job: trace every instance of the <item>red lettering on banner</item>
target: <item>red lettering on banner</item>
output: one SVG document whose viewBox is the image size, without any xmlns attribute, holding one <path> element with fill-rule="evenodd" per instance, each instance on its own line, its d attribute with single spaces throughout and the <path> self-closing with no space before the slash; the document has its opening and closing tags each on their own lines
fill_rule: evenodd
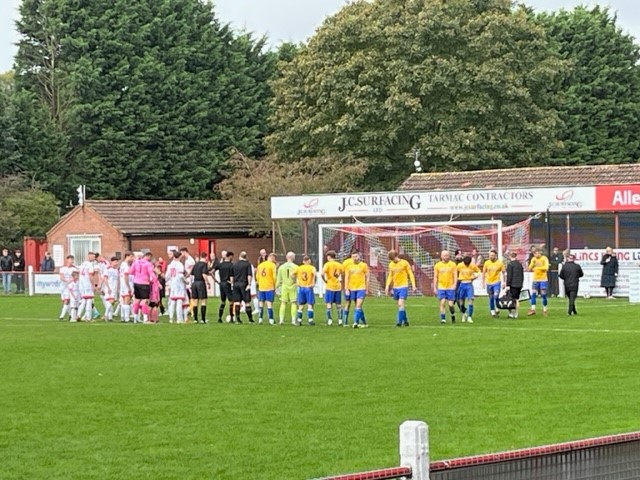
<svg viewBox="0 0 640 480">
<path fill-rule="evenodd" d="M 640 211 L 640 185 L 617 185 L 609 186 L 596 186 L 596 207 L 597 211 Z"/>
</svg>

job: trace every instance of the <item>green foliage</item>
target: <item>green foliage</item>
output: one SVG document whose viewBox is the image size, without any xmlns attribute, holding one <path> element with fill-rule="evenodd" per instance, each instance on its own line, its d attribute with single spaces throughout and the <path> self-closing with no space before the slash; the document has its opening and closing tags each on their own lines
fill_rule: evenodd
<svg viewBox="0 0 640 480">
<path fill-rule="evenodd" d="M 252 233 L 259 234 L 272 231 L 270 198 L 274 196 L 293 195 L 347 191 L 352 191 L 361 180 L 365 170 L 365 165 L 363 161 L 346 157 L 328 156 L 317 158 L 306 158 L 289 162 L 283 162 L 274 157 L 255 159 L 249 158 L 236 150 L 229 161 L 230 174 L 217 186 L 217 190 L 223 199 L 231 200 L 235 211 L 250 220 L 252 224 Z M 290 225 L 295 229 L 300 229 L 300 222 L 294 222 Z M 341 175 L 331 175 L 326 172 L 337 172 Z"/>
<path fill-rule="evenodd" d="M 264 480 L 307 479 L 398 464 L 398 424 L 407 419 L 425 420 L 430 426 L 430 458 L 437 460 L 638 430 L 640 307 L 619 299 L 619 305 L 602 299 L 578 300 L 579 319 L 565 317 L 565 300 L 550 299 L 550 318 L 490 319 L 486 298 L 478 299 L 474 325 L 438 326 L 438 307 L 434 298 L 411 298 L 406 305 L 412 327 L 400 330 L 393 327 L 397 307 L 391 299 L 367 298 L 364 305 L 371 328 L 364 331 L 319 325 L 313 328 L 227 325 L 211 325 L 170 325 L 163 316 L 159 325 L 71 324 L 56 321 L 60 307 L 56 296 L 27 298 L 0 297 L 0 360 L 3 389 L 11 394 L 0 395 L 0 414 L 3 480 L 168 479 Z"/>
<path fill-rule="evenodd" d="M 50 193 L 43 191 L 39 186 L 20 176 L 0 177 L 0 245 L 7 246 L 14 248 L 22 245 L 22 241 L 24 236 L 37 237 L 44 237 L 46 233 L 57 221 L 59 217 L 57 203 L 55 197 Z"/>
<path fill-rule="evenodd" d="M 95 198 L 205 198 L 213 195 L 212 187 L 220 178 L 219 171 L 226 162 L 229 148 L 236 147 L 255 154 L 263 153 L 262 139 L 266 133 L 270 91 L 267 81 L 275 72 L 275 55 L 264 51 L 264 39 L 254 39 L 249 35 L 235 35 L 228 26 L 218 23 L 210 3 L 196 0 L 147 0 L 135 2 L 120 0 L 110 2 L 59 0 L 23 0 L 18 28 L 22 38 L 16 61 L 18 88 L 15 101 L 22 106 L 20 152 L 27 161 L 21 168 L 66 201 L 73 193 L 72 185 L 86 184 L 88 196 Z M 59 178 L 48 178 L 55 171 Z"/>
<path fill-rule="evenodd" d="M 14 82 L 13 73 L 0 74 L 0 173 L 8 170 L 9 166 L 15 164 L 19 159 L 19 155 L 17 151 L 16 130 L 16 113 L 13 100 L 14 92 Z"/>
<path fill-rule="evenodd" d="M 561 57 L 571 64 L 556 86 L 561 102 L 558 111 L 564 123 L 559 135 L 564 147 L 553 160 L 557 164 L 582 164 L 625 163 L 638 160 L 640 153 L 640 141 L 637 134 L 640 129 L 640 49 L 631 36 L 622 32 L 615 16 L 606 8 L 596 6 L 592 8 L 578 7 L 571 11 L 562 10 L 553 14 L 542 14 L 537 17 L 545 26 Z"/>
<path fill-rule="evenodd" d="M 563 65 L 549 47 L 544 29 L 531 20 L 523 9 L 512 10 L 509 0 L 470 1 L 466 0 L 376 0 L 350 4 L 325 22 L 306 47 L 285 69 L 283 77 L 274 82 L 275 101 L 274 133 L 269 139 L 272 150 L 288 158 L 317 155 L 322 152 L 350 153 L 370 161 L 366 187 L 373 188 L 394 186 L 411 172 L 411 160 L 406 154 L 419 147 L 427 170 L 466 170 L 524 166 L 545 163 L 555 142 L 557 115 L 549 106 L 553 102 L 548 87 Z"/>
</svg>

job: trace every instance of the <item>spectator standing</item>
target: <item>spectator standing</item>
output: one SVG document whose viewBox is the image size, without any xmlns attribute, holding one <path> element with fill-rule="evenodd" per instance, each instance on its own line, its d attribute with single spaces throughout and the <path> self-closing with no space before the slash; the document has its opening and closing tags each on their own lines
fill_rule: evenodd
<svg viewBox="0 0 640 480">
<path fill-rule="evenodd" d="M 2 273 L 3 291 L 5 295 L 11 293 L 12 279 L 13 263 L 13 259 L 10 255 L 8 249 L 4 248 L 2 251 L 2 256 L 0 256 L 0 272 Z"/>
<path fill-rule="evenodd" d="M 50 252 L 46 252 L 40 266 L 40 271 L 43 272 L 54 272 L 55 270 L 55 263 L 52 257 L 51 256 Z"/>
<path fill-rule="evenodd" d="M 25 273 L 25 260 L 20 249 L 16 249 L 13 261 L 13 270 L 15 278 L 16 286 L 16 293 L 25 293 L 24 271 Z"/>
<path fill-rule="evenodd" d="M 614 299 L 613 292 L 615 287 L 618 274 L 618 269 L 619 267 L 617 258 L 614 253 L 612 248 L 608 245 L 600 263 L 603 266 L 601 278 L 601 287 L 605 289 L 607 299 Z"/>
<path fill-rule="evenodd" d="M 565 260 L 562 252 L 560 252 L 558 247 L 554 247 L 551 255 L 549 259 L 550 263 L 549 277 L 550 285 L 551 297 L 557 297 L 559 293 L 559 278 L 558 274 L 559 270 L 559 266 L 564 263 Z"/>
<path fill-rule="evenodd" d="M 565 264 L 559 274 L 559 278 L 563 280 L 566 294 L 568 298 L 568 315 L 578 315 L 575 306 L 575 302 L 578 294 L 580 278 L 584 276 L 581 266 L 575 262 L 575 258 L 573 255 L 569 255 Z"/>
</svg>

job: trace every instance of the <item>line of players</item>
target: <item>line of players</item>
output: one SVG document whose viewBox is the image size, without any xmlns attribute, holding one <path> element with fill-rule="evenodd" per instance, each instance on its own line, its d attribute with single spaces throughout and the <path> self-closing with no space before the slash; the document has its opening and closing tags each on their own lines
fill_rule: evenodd
<svg viewBox="0 0 640 480">
<path fill-rule="evenodd" d="M 481 276 L 483 288 L 485 288 L 489 297 L 489 307 L 491 316 L 495 318 L 499 317 L 498 303 L 502 290 L 507 288 L 506 295 L 514 301 L 514 308 L 509 311 L 509 318 L 518 318 L 519 299 L 524 283 L 524 276 L 522 266 L 518 260 L 516 252 L 511 254 L 511 260 L 506 268 L 503 262 L 498 258 L 497 250 L 491 250 L 488 259 L 484 262 L 482 272 L 477 264 L 472 262 L 472 257 L 468 255 L 456 255 L 456 261 L 451 260 L 450 251 L 444 250 L 441 254 L 441 259 L 434 267 L 434 278 L 433 289 L 439 301 L 440 311 L 440 320 L 441 324 L 446 324 L 446 310 L 448 305 L 451 322 L 456 323 L 456 303 L 462 315 L 462 322 L 473 323 L 474 305 L 474 291 L 473 282 Z M 527 316 L 535 315 L 538 295 L 542 298 L 544 316 L 548 315 L 548 299 L 547 295 L 549 262 L 540 249 L 536 249 L 528 265 L 528 270 L 533 272 L 531 302 L 531 306 Z"/>
<path fill-rule="evenodd" d="M 304 257 L 302 265 L 295 265 L 295 253 L 289 251 L 286 263 L 277 267 L 275 254 L 262 251 L 259 263 L 255 271 L 248 261 L 246 252 L 242 252 L 238 261 L 233 263 L 233 252 L 223 252 L 222 261 L 208 264 L 206 253 L 196 262 L 186 248 L 174 253 L 165 280 L 161 283 L 162 275 L 159 267 L 151 264 L 151 252 L 135 259 L 132 253 L 126 252 L 122 261 L 115 257 L 108 262 L 98 254 L 90 252 L 80 267 L 75 267 L 73 256 L 68 256 L 60 272 L 63 287 L 61 320 L 69 313 L 72 322 L 82 319 L 89 322 L 96 313 L 93 303 L 96 290 L 100 292 L 105 310 L 104 319 L 111 322 L 119 309 L 123 321 L 154 323 L 157 319 L 157 308 L 161 303 L 160 289 L 167 285 L 169 322 L 185 323 L 190 313 L 198 322 L 198 306 L 201 313 L 201 322 L 206 323 L 207 290 L 213 287 L 214 271 L 218 271 L 221 296 L 218 322 L 222 323 L 226 302 L 230 302 L 227 322 L 241 323 L 240 314 L 244 310 L 252 324 L 252 283 L 257 284 L 258 322 L 262 324 L 266 308 L 268 323 L 275 324 L 273 305 L 277 293 L 280 297 L 279 325 L 284 324 L 287 306 L 291 309 L 291 324 L 301 325 L 306 306 L 308 325 L 314 325 L 315 286 L 318 275 L 308 256 Z M 493 318 L 499 315 L 497 304 L 500 293 L 506 285 L 516 302 L 522 288 L 522 277 L 508 271 L 517 260 L 514 255 L 507 269 L 493 249 L 481 272 L 470 256 L 456 256 L 456 262 L 452 261 L 448 251 L 442 251 L 440 260 L 434 267 L 434 290 L 440 303 L 440 322 L 446 324 L 446 305 L 454 324 L 456 302 L 461 313 L 463 322 L 473 323 L 474 305 L 473 281 L 480 276 L 489 296 L 489 308 Z M 350 308 L 355 306 L 353 327 L 367 327 L 363 306 L 370 279 L 369 268 L 355 249 L 343 263 L 338 262 L 336 251 L 328 251 L 322 274 L 326 287 L 325 296 L 327 324 L 333 325 L 333 310 L 335 306 L 339 325 L 348 326 Z M 406 308 L 409 286 L 417 292 L 415 278 L 409 263 L 392 250 L 389 254 L 389 269 L 385 289 L 398 303 L 397 326 L 409 326 Z M 536 250 L 528 267 L 534 273 L 530 315 L 535 315 L 537 294 L 542 295 L 543 315 L 547 315 L 548 259 Z M 508 315 L 517 319 L 517 308 Z M 344 308 L 342 304 L 343 285 L 345 300 Z"/>
</svg>

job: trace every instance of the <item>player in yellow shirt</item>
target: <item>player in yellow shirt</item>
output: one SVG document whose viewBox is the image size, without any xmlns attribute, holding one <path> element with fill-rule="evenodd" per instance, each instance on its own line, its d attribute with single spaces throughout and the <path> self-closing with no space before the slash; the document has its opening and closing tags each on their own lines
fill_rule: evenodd
<svg viewBox="0 0 640 480">
<path fill-rule="evenodd" d="M 354 323 L 353 327 L 356 328 L 360 327 L 365 328 L 367 324 L 364 312 L 362 307 L 368 287 L 370 274 L 367 264 L 361 260 L 360 252 L 356 251 L 351 255 L 352 261 L 345 269 L 345 296 L 351 301 L 355 302 Z M 348 318 L 348 310 L 346 310 L 345 318 Z"/>
<path fill-rule="evenodd" d="M 474 292 L 473 281 L 481 275 L 479 267 L 472 261 L 472 257 L 467 255 L 463 257 L 463 261 L 456 266 L 458 285 L 457 296 L 460 309 L 463 313 L 462 318 L 462 322 L 473 323 L 474 303 Z M 465 306 L 465 302 L 468 302 L 468 307 Z"/>
<path fill-rule="evenodd" d="M 351 304 L 351 300 L 349 296 L 345 293 L 345 303 L 344 307 L 342 311 L 341 319 L 339 321 L 339 325 L 344 325 L 346 328 L 348 325 L 348 317 Z M 353 262 L 352 255 L 357 251 L 355 248 L 351 250 L 351 254 L 342 262 L 343 272 L 343 281 L 347 266 L 348 268 Z M 346 290 L 346 284 L 345 287 Z"/>
<path fill-rule="evenodd" d="M 307 312 L 308 324 L 311 326 L 315 325 L 313 308 L 315 303 L 315 298 L 314 289 L 316 281 L 316 268 L 311 263 L 311 259 L 307 254 L 303 258 L 303 264 L 296 268 L 291 276 L 296 279 L 298 288 L 297 301 L 298 306 L 297 319 L 297 326 L 301 325 L 303 314 L 303 307 L 307 305 Z"/>
<path fill-rule="evenodd" d="M 498 257 L 497 250 L 491 250 L 489 253 L 489 259 L 484 262 L 483 269 L 483 286 L 486 290 L 489 297 L 489 303 L 491 315 L 493 318 L 499 316 L 499 311 L 497 307 L 497 303 L 502 289 L 505 283 L 504 277 L 505 267 L 502 261 Z"/>
<path fill-rule="evenodd" d="M 341 296 L 342 284 L 343 266 L 336 259 L 337 255 L 335 251 L 331 250 L 326 253 L 326 262 L 323 267 L 323 278 L 326 288 L 324 297 L 327 310 L 327 325 L 331 326 L 333 324 L 332 313 L 333 305 L 336 306 L 339 324 L 342 324 L 342 307 Z"/>
<path fill-rule="evenodd" d="M 441 253 L 441 260 L 434 265 L 434 282 L 433 289 L 436 294 L 440 304 L 440 324 L 446 324 L 446 318 L 445 307 L 448 302 L 452 323 L 455 323 L 455 311 L 454 304 L 456 296 L 457 274 L 457 264 L 451 260 L 450 251 L 444 250 Z"/>
<path fill-rule="evenodd" d="M 535 249 L 534 254 L 528 266 L 528 270 L 533 272 L 531 299 L 531 307 L 528 313 L 529 316 L 536 315 L 536 310 L 537 296 L 542 295 L 543 311 L 543 315 L 547 317 L 547 310 L 548 300 L 547 296 L 549 261 L 547 257 L 543 255 L 540 249 Z"/>
<path fill-rule="evenodd" d="M 256 272 L 258 288 L 259 314 L 258 324 L 263 324 L 264 307 L 266 303 L 269 324 L 274 325 L 273 303 L 275 298 L 276 274 L 276 254 L 270 253 L 265 261 L 261 262 L 258 266 Z"/>
<path fill-rule="evenodd" d="M 385 294 L 389 295 L 391 286 L 394 300 L 396 300 L 398 305 L 398 313 L 396 327 L 409 326 L 405 303 L 408 296 L 409 284 L 410 282 L 413 291 L 416 292 L 416 283 L 414 274 L 408 261 L 400 258 L 398 252 L 394 250 L 390 250 L 388 255 L 389 257 L 388 276 L 386 281 Z"/>
</svg>

